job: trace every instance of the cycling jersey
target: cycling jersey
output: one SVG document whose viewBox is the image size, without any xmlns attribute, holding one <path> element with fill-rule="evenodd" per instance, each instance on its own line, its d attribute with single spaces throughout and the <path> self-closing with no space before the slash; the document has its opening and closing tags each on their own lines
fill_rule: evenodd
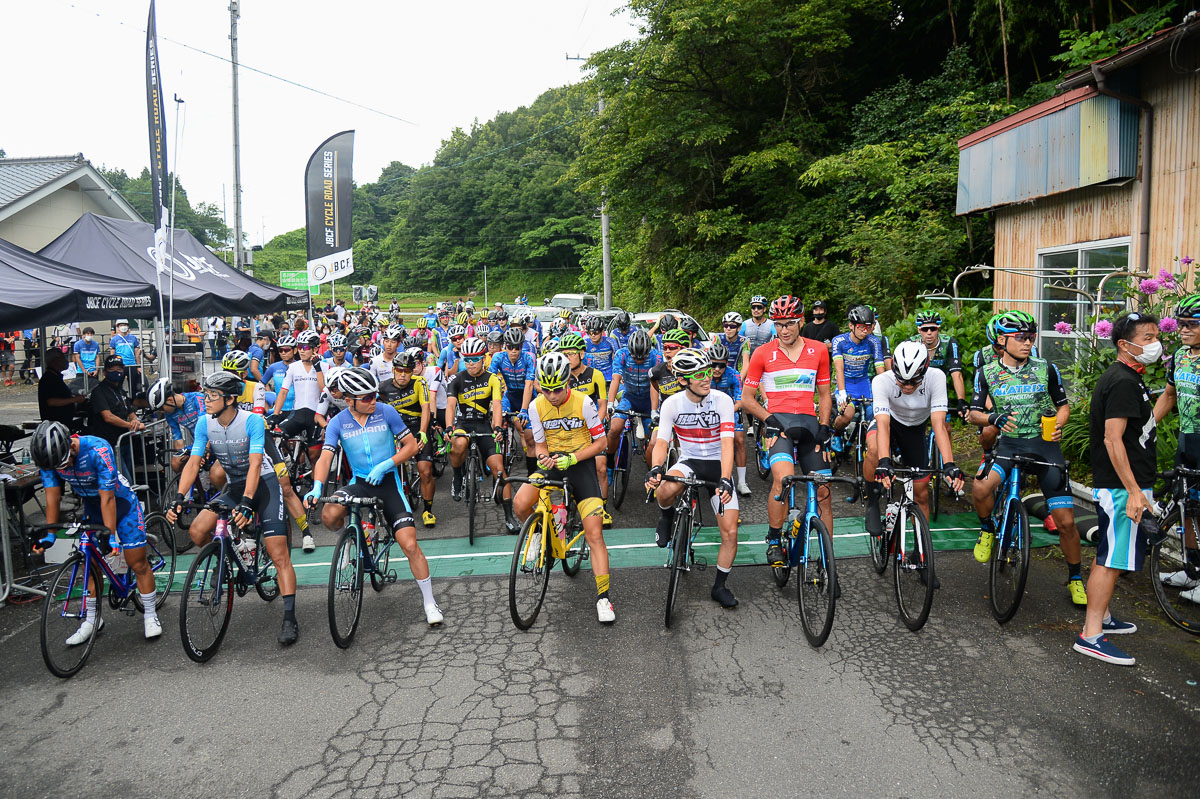
<svg viewBox="0 0 1200 799">
<path fill-rule="evenodd" d="M 603 426 L 599 419 L 596 405 L 587 397 L 572 389 L 562 404 L 556 408 L 544 395 L 539 397 L 530 405 L 529 412 L 532 432 L 535 442 L 545 443 L 551 454 L 566 454 L 579 452 L 590 444 L 604 435 Z"/>
<path fill-rule="evenodd" d="M 439 354 L 437 358 L 436 365 L 442 372 L 447 374 L 456 368 L 456 364 L 458 364 L 459 354 L 451 345 L 440 350 Z"/>
<path fill-rule="evenodd" d="M 438 410 L 445 410 L 447 402 L 446 381 L 440 370 L 431 365 L 425 365 L 422 375 L 426 381 L 431 396 L 435 401 L 435 405 Z"/>
<path fill-rule="evenodd" d="M 398 410 L 387 404 L 378 404 L 363 424 L 358 423 L 349 409 L 340 412 L 327 424 L 323 448 L 328 451 L 336 453 L 339 443 L 351 468 L 355 481 L 368 477 L 373 468 L 386 459 L 394 457 L 397 451 L 397 444 L 411 434 Z M 397 467 L 393 466 L 389 472 L 399 486 Z"/>
<path fill-rule="evenodd" d="M 327 420 L 341 411 L 348 407 L 346 401 L 335 398 L 327 391 L 323 391 L 316 412 Z"/>
<path fill-rule="evenodd" d="M 370 368 L 377 378 L 381 385 L 392 379 L 394 353 L 391 360 L 386 359 L 383 353 L 380 354 L 371 359 Z"/>
<path fill-rule="evenodd" d="M 1000 357 L 992 346 L 988 346 L 975 352 L 972 358 L 973 367 L 977 372 L 984 366 L 995 361 Z M 1031 358 L 1039 358 L 1038 348 L 1034 346 L 1031 351 Z"/>
<path fill-rule="evenodd" d="M 937 343 L 933 349 L 929 351 L 929 365 L 940 370 L 947 375 L 957 372 L 962 373 L 961 354 L 961 349 L 956 339 L 950 336 L 941 334 Z M 918 342 L 922 340 L 920 335 L 910 337 L 910 341 Z"/>
<path fill-rule="evenodd" d="M 451 346 L 448 329 L 438 326 L 431 329 L 431 333 L 436 336 L 439 352 Z"/>
<path fill-rule="evenodd" d="M 654 366 L 650 371 L 649 376 L 658 394 L 660 408 L 665 399 L 680 392 L 683 388 L 671 371 L 669 365 L 664 361 Z"/>
<path fill-rule="evenodd" d="M 281 390 L 289 364 L 282 361 L 277 361 L 266 368 L 263 372 L 263 382 L 269 386 L 277 395 Z M 295 392 L 289 392 L 285 400 L 281 410 L 285 412 L 293 410 L 295 403 Z"/>
<path fill-rule="evenodd" d="M 712 391 L 698 403 L 693 401 L 686 392 L 682 391 L 669 397 L 661 406 L 660 429 L 674 431 L 679 440 L 680 460 L 719 460 L 721 456 L 721 438 L 734 438 L 734 402 L 729 396 L 719 391 Z"/>
<path fill-rule="evenodd" d="M 585 337 L 585 344 L 584 359 L 585 363 L 601 372 L 606 382 L 612 379 L 614 361 L 619 351 L 617 344 L 609 338 L 601 338 L 599 344 L 594 343 L 590 337 Z"/>
<path fill-rule="evenodd" d="M 829 352 L 822 342 L 801 338 L 797 341 L 800 351 L 798 357 L 793 361 L 783 349 L 778 340 L 772 341 L 754 351 L 751 357 L 743 385 L 745 390 L 761 389 L 767 399 L 768 407 L 772 413 L 788 413 L 816 416 L 814 396 L 818 386 L 830 385 L 830 365 Z"/>
<path fill-rule="evenodd" d="M 602 399 L 607 399 L 607 385 L 602 372 L 598 369 L 585 365 L 578 374 L 572 373 L 569 382 L 569 387 L 575 391 L 591 399 L 598 407 Z"/>
<path fill-rule="evenodd" d="M 651 350 L 648 356 L 640 362 L 636 361 L 627 348 L 619 352 L 614 363 L 614 377 L 619 376 L 621 380 L 621 388 L 625 397 L 631 400 L 643 402 L 648 402 L 650 398 L 650 370 L 662 362 L 661 353 L 656 350 Z"/>
<path fill-rule="evenodd" d="M 728 350 L 727 366 L 729 370 L 735 370 L 743 349 L 746 345 L 747 338 L 738 334 L 732 342 L 727 336 L 722 336 L 718 339 Z"/>
<path fill-rule="evenodd" d="M 507 392 L 523 392 L 527 381 L 536 381 L 536 358 L 523 349 L 519 354 L 515 364 L 507 351 L 497 354 L 491 361 L 488 371 L 501 377 L 505 384 Z"/>
<path fill-rule="evenodd" d="M 223 426 L 211 415 L 205 414 L 197 425 L 191 455 L 203 458 L 207 448 L 211 448 L 213 454 L 226 472 L 230 483 L 244 483 L 248 475 L 250 456 L 255 453 L 263 455 L 260 475 L 274 474 L 272 458 L 265 452 L 265 427 L 263 417 L 239 408 L 228 426 Z"/>
<path fill-rule="evenodd" d="M 1042 359 L 1032 357 L 1014 371 L 998 359 L 987 364 L 977 373 L 971 409 L 986 412 L 986 400 L 990 395 L 994 412 L 1011 418 L 1018 428 L 1012 433 L 1000 433 L 1006 438 L 1033 439 L 1041 436 L 1041 417 L 1045 412 L 1054 413 L 1056 408 L 1067 404 L 1067 397 L 1057 367 Z"/>
<path fill-rule="evenodd" d="M 1193 434 L 1200 433 L 1200 355 L 1193 356 L 1187 346 L 1182 346 L 1171 356 L 1167 370 L 1167 383 L 1175 387 L 1177 407 L 1179 416 L 1179 429 L 1181 434 Z"/>
<path fill-rule="evenodd" d="M 720 379 L 716 379 L 715 372 L 711 384 L 711 388 L 724 393 L 730 397 L 735 403 L 741 400 L 742 396 L 742 382 L 740 376 L 733 368 L 728 367 Z"/>
<path fill-rule="evenodd" d="M 885 353 L 882 339 L 870 333 L 861 342 L 855 342 L 850 332 L 837 335 L 832 341 L 832 361 L 842 360 L 843 366 L 844 381 L 870 381 L 875 375 L 877 368 L 884 365 Z"/>
<path fill-rule="evenodd" d="M 497 375 L 485 371 L 475 377 L 464 371 L 457 374 L 451 379 L 447 388 L 448 395 L 456 398 L 458 404 L 456 418 L 466 420 L 490 420 L 492 403 L 501 403 L 502 380 Z"/>
<path fill-rule="evenodd" d="M 121 515 L 120 502 L 127 507 L 138 504 L 138 500 L 126 478 L 117 469 L 112 446 L 102 438 L 84 435 L 75 437 L 79 444 L 79 450 L 72 464 L 62 469 L 40 469 L 41 479 L 45 487 L 62 487 L 65 482 L 70 484 L 73 492 L 85 500 L 99 500 L 101 490 L 114 492 L 119 504 L 117 515 Z"/>
<path fill-rule="evenodd" d="M 745 346 L 749 355 L 753 354 L 759 347 L 765 345 L 775 337 L 776 333 L 773 322 L 766 318 L 759 324 L 751 318 L 744 321 L 739 331 L 739 335 L 745 338 Z"/>
<path fill-rule="evenodd" d="M 264 414 L 267 404 L 265 387 L 260 383 L 248 380 L 244 381 L 244 389 L 242 394 L 238 398 L 238 407 L 259 414 Z"/>
<path fill-rule="evenodd" d="M 874 415 L 887 415 L 901 424 L 910 427 L 925 425 L 933 412 L 947 413 L 948 406 L 945 374 L 939 368 L 930 367 L 919 387 L 910 394 L 903 394 L 893 371 L 886 371 L 872 380 Z"/>
<path fill-rule="evenodd" d="M 621 349 L 627 348 L 629 339 L 631 336 L 634 328 L 632 327 L 626 332 L 622 332 L 618 329 L 614 328 L 609 332 L 609 336 L 617 346 L 618 354 Z"/>
<path fill-rule="evenodd" d="M 370 342 L 356 346 L 351 349 L 355 363 L 359 366 L 366 366 L 370 364 L 372 360 L 373 345 Z"/>
<path fill-rule="evenodd" d="M 297 359 L 288 367 L 279 390 L 288 390 L 288 399 L 294 398 L 293 409 L 307 409 L 315 412 L 320 398 L 322 378 L 318 378 L 321 373 L 320 365 L 316 363 L 307 364 Z"/>
<path fill-rule="evenodd" d="M 173 436 L 174 441 L 186 440 L 185 443 L 190 443 L 198 419 L 205 411 L 204 398 L 202 392 L 189 392 L 182 395 L 185 399 L 182 405 L 175 412 L 165 414 L 165 418 Z M 187 434 L 188 440 L 184 439 L 184 430 Z"/>
<path fill-rule="evenodd" d="M 430 398 L 428 388 L 423 378 L 419 376 L 413 376 L 405 387 L 397 386 L 392 380 L 381 386 L 381 393 L 385 401 L 399 412 L 406 423 L 413 429 L 419 430 L 423 406 L 430 405 Z"/>
</svg>

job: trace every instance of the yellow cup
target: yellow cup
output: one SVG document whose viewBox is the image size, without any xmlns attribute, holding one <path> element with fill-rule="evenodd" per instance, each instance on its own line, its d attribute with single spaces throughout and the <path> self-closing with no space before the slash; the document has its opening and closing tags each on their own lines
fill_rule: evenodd
<svg viewBox="0 0 1200 799">
<path fill-rule="evenodd" d="M 1049 442 L 1054 440 L 1054 434 L 1057 428 L 1057 414 L 1047 412 L 1042 415 L 1041 420 L 1041 433 L 1043 440 Z"/>
</svg>

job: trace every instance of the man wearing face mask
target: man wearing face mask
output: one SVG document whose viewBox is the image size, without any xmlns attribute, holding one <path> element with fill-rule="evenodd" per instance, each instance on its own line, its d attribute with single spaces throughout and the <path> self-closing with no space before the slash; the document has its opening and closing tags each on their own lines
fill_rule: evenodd
<svg viewBox="0 0 1200 799">
<path fill-rule="evenodd" d="M 142 353 L 139 341 L 136 336 L 131 334 L 128 319 L 117 319 L 115 327 L 116 332 L 110 339 L 110 356 L 115 355 L 120 357 L 128 381 L 126 385 L 130 394 L 135 394 L 140 390 L 141 382 L 140 365 L 142 361 Z"/>
<path fill-rule="evenodd" d="M 84 376 L 84 385 L 89 391 L 99 378 L 99 343 L 95 341 L 94 329 L 90 327 L 85 327 L 82 338 L 73 344 L 73 356 L 77 371 Z"/>
<path fill-rule="evenodd" d="M 117 442 L 120 436 L 130 431 L 142 431 L 145 427 L 135 416 L 131 402 L 123 387 L 127 378 L 126 368 L 120 355 L 112 354 L 105 358 L 103 366 L 103 379 L 90 396 L 92 414 L 89 424 L 91 434 L 108 441 L 120 459 L 122 471 L 128 479 L 132 479 L 131 462 L 131 449 L 128 445 L 118 451 Z"/>
<path fill-rule="evenodd" d="M 810 321 L 801 329 L 801 336 L 807 338 L 823 342 L 830 351 L 832 347 L 832 341 L 840 332 L 836 324 L 827 318 L 827 308 L 825 302 L 820 299 L 812 303 L 810 314 Z"/>
</svg>

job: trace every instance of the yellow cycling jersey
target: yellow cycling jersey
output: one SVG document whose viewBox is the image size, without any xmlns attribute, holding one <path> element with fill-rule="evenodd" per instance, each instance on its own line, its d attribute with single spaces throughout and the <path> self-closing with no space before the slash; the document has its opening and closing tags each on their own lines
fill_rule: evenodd
<svg viewBox="0 0 1200 799">
<path fill-rule="evenodd" d="M 588 397 L 576 390 L 571 390 L 562 405 L 556 407 L 544 395 L 538 397 L 529 407 L 531 429 L 535 442 L 544 443 L 552 454 L 565 454 L 579 452 L 604 434 L 595 403 Z"/>
<path fill-rule="evenodd" d="M 408 423 L 419 423 L 423 407 L 430 404 L 430 395 L 428 387 L 423 377 L 414 375 L 406 387 L 401 388 L 393 382 L 381 385 L 381 393 L 385 401 L 397 410 Z"/>
<path fill-rule="evenodd" d="M 578 374 L 573 373 L 568 384 L 572 389 L 590 398 L 598 406 L 602 398 L 607 398 L 607 385 L 603 373 L 599 370 L 586 365 Z"/>
<path fill-rule="evenodd" d="M 244 383 L 244 390 L 238 398 L 238 404 L 239 408 L 262 414 L 265 413 L 265 389 L 263 385 L 257 382 L 246 380 Z"/>
<path fill-rule="evenodd" d="M 453 376 L 447 388 L 448 395 L 456 398 L 458 404 L 457 415 L 464 419 L 488 419 L 493 403 L 500 404 L 503 390 L 501 379 L 496 375 L 486 371 L 477 376 L 472 376 L 464 370 Z"/>
</svg>

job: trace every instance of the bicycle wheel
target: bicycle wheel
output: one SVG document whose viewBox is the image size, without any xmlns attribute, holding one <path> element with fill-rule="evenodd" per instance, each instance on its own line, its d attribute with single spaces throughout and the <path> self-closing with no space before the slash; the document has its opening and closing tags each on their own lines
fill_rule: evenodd
<svg viewBox="0 0 1200 799">
<path fill-rule="evenodd" d="M 868 534 L 868 546 L 873 567 L 877 575 L 882 575 L 886 570 L 888 563 L 888 557 L 892 532 L 886 528 L 886 509 L 881 515 L 880 525 L 883 531 L 878 535 Z M 872 513 L 869 506 L 865 513 Z"/>
<path fill-rule="evenodd" d="M 909 630 L 914 631 L 921 629 L 927 621 L 932 605 L 934 593 L 934 553 L 930 528 L 920 508 L 913 503 L 906 508 L 904 527 L 898 530 L 894 548 L 893 570 L 896 595 L 900 617 Z"/>
<path fill-rule="evenodd" d="M 67 638 L 77 632 L 85 617 L 86 612 L 84 587 L 85 555 L 81 552 L 75 552 L 58 568 L 50 582 L 42 607 L 40 630 L 40 643 L 43 659 L 49 671 L 57 677 L 68 678 L 77 673 L 84 665 L 94 646 L 97 634 L 93 633 L 85 642 L 75 646 L 66 645 Z M 96 598 L 86 598 L 96 609 L 96 626 L 100 624 L 103 603 L 98 594 Z M 94 574 L 88 577 L 95 581 Z"/>
<path fill-rule="evenodd" d="M 787 584 L 790 578 L 791 566 L 791 555 L 794 541 L 793 530 L 793 524 L 786 524 L 781 532 L 781 545 L 785 554 L 785 565 L 781 567 L 771 566 L 773 578 L 778 588 L 784 588 Z"/>
<path fill-rule="evenodd" d="M 755 435 L 755 439 L 754 460 L 757 473 L 761 480 L 766 480 L 770 477 L 771 471 L 767 453 L 762 447 L 762 426 L 760 425 L 756 428 Z"/>
<path fill-rule="evenodd" d="M 172 588 L 176 566 L 176 552 L 169 546 L 173 527 L 162 513 L 152 513 L 144 519 L 147 538 L 146 555 L 155 578 L 156 592 L 155 609 L 162 608 Z M 132 590 L 132 602 L 139 612 L 145 612 L 138 590 Z"/>
<path fill-rule="evenodd" d="M 582 523 L 579 518 L 577 509 L 572 505 L 567 525 L 568 549 L 565 557 L 562 561 L 562 570 L 569 576 L 574 577 L 579 571 L 583 561 L 589 556 L 589 551 L 586 538 L 579 535 L 582 530 Z"/>
<path fill-rule="evenodd" d="M 214 540 L 203 547 L 198 553 L 189 570 L 182 591 L 180 613 L 180 633 L 185 652 L 189 658 L 198 663 L 206 662 L 216 654 L 227 631 L 234 598 L 233 565 L 221 540 Z"/>
<path fill-rule="evenodd" d="M 432 472 L 435 479 L 440 478 L 444 472 L 447 464 L 447 456 L 443 450 L 443 445 L 442 436 L 438 434 L 434 434 L 432 465 Z"/>
<path fill-rule="evenodd" d="M 468 516 L 469 545 L 473 545 L 475 536 L 476 518 L 476 507 L 478 499 L 478 486 L 477 482 L 478 472 L 478 463 L 474 455 L 469 452 L 467 462 L 467 466 L 464 479 L 464 500 L 467 506 Z"/>
<path fill-rule="evenodd" d="M 670 628 L 674 609 L 676 604 L 680 579 L 687 566 L 687 553 L 691 523 L 691 513 L 684 513 L 676 512 L 671 540 L 671 562 L 669 566 L 669 574 L 665 615 L 665 627 Z M 693 507 L 692 513 L 696 512 Z"/>
<path fill-rule="evenodd" d="M 543 514 L 536 511 L 524 522 L 515 547 L 510 569 L 509 590 L 509 606 L 511 618 L 518 629 L 526 630 L 534 623 L 543 604 L 553 563 L 548 544 L 542 530 Z"/>
<path fill-rule="evenodd" d="M 1177 518 L 1175 522 L 1166 532 L 1166 537 L 1159 543 L 1151 547 L 1149 554 L 1149 573 L 1155 595 L 1163 611 L 1173 624 L 1194 635 L 1200 635 L 1200 605 L 1181 596 L 1184 592 L 1188 592 L 1200 585 L 1200 568 L 1188 562 L 1186 545 Z"/>
<path fill-rule="evenodd" d="M 177 516 L 176 521 L 171 527 L 167 542 L 177 555 L 189 551 L 194 545 L 188 533 L 191 524 L 199 510 L 196 506 L 185 506 L 182 512 Z M 168 501 L 174 498 L 177 491 L 177 475 L 167 489 L 170 493 L 167 496 Z M 198 500 L 203 500 L 203 490 L 198 481 L 192 490 L 192 496 Z"/>
<path fill-rule="evenodd" d="M 334 643 L 340 648 L 347 648 L 354 637 L 360 617 L 363 594 L 363 563 L 359 547 L 358 531 L 353 527 L 347 527 L 340 536 L 333 552 L 327 589 L 329 627 Z"/>
<path fill-rule="evenodd" d="M 805 539 L 801 543 L 806 552 L 797 568 L 797 596 L 801 620 L 805 635 L 811 646 L 820 647 L 825 643 L 831 631 L 836 603 L 836 569 L 832 537 L 819 518 L 813 518 Z"/>
<path fill-rule="evenodd" d="M 932 434 L 930 434 L 929 455 L 927 461 L 929 468 L 937 470 L 931 476 L 929 487 L 930 495 L 931 521 L 937 521 L 940 511 L 940 502 L 942 493 L 945 489 L 944 480 L 941 471 L 943 465 L 940 454 Z"/>
<path fill-rule="evenodd" d="M 374 568 L 370 573 L 370 580 L 373 591 L 382 592 L 388 581 L 391 546 L 387 546 L 388 541 L 380 541 L 378 528 L 376 528 L 376 540 L 368 544 Z"/>
<path fill-rule="evenodd" d="M 614 499 L 615 506 L 618 510 L 624 501 L 629 481 L 629 473 L 632 461 L 633 441 L 632 433 L 627 425 L 618 442 L 618 447 L 614 460 L 614 477 L 616 493 Z"/>
<path fill-rule="evenodd" d="M 1027 512 L 1019 498 L 1007 499 L 1004 521 L 993 544 L 993 550 L 989 574 L 989 599 L 993 615 L 1000 624 L 1004 624 L 1014 616 L 1022 599 L 1028 572 L 1030 553 L 1030 530 Z"/>
<path fill-rule="evenodd" d="M 264 543 L 265 539 L 260 536 L 255 556 L 255 564 L 258 577 L 255 586 L 256 591 L 263 601 L 271 602 L 279 596 L 279 590 L 277 569 L 267 553 Z"/>
</svg>

